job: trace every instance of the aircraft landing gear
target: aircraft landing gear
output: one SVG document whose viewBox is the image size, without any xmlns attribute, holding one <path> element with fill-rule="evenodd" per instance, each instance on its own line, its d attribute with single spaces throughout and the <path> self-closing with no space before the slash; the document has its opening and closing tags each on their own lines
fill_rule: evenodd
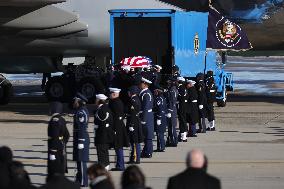
<svg viewBox="0 0 284 189">
<path fill-rule="evenodd" d="M 13 92 L 12 84 L 2 75 L 0 73 L 0 105 L 4 105 L 8 104 L 12 96 Z"/>
</svg>

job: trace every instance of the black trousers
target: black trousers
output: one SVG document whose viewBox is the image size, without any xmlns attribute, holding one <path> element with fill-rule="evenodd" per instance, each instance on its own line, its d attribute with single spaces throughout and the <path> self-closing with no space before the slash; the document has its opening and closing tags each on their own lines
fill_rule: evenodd
<svg viewBox="0 0 284 189">
<path fill-rule="evenodd" d="M 60 174 L 64 175 L 65 173 L 65 162 L 63 154 L 59 152 L 55 153 L 52 154 L 55 155 L 56 160 L 50 160 L 50 155 L 51 155 L 49 152 L 48 157 L 48 176 L 49 178 L 55 174 Z"/>
<path fill-rule="evenodd" d="M 215 121 L 214 107 L 213 103 L 208 103 L 207 108 L 207 117 L 209 122 L 213 121 L 214 119 Z"/>
<path fill-rule="evenodd" d="M 105 167 L 109 165 L 110 164 L 109 159 L 109 144 L 96 144 L 97 153 L 98 159 L 98 163 L 99 163 L 105 166 Z"/>
<path fill-rule="evenodd" d="M 179 108 L 178 115 L 179 125 L 180 133 L 183 133 L 188 131 L 187 122 L 186 115 L 187 115 L 183 108 L 181 108 L 180 110 Z"/>
</svg>

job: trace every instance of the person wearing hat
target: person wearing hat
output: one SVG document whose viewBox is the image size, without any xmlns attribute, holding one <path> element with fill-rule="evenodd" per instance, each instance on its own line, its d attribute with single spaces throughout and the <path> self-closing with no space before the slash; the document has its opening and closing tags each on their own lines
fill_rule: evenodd
<svg viewBox="0 0 284 189">
<path fill-rule="evenodd" d="M 176 87 L 176 81 L 178 81 L 174 78 L 169 78 L 168 83 L 168 89 L 166 94 L 168 111 L 167 110 L 168 130 L 167 146 L 172 147 L 176 147 L 178 143 L 177 132 L 176 134 L 177 118 L 177 109 L 176 105 L 177 103 L 178 91 Z"/>
<path fill-rule="evenodd" d="M 200 73 L 198 73 L 196 77 L 196 81 L 197 81 L 195 86 L 196 86 L 198 94 L 198 99 L 199 111 L 199 115 L 200 119 L 199 120 L 199 128 L 198 132 L 205 133 L 206 133 L 206 117 L 207 103 L 206 88 L 204 80 L 204 74 Z"/>
<path fill-rule="evenodd" d="M 185 84 L 185 78 L 181 77 L 178 77 L 178 111 L 179 129 L 180 129 L 179 140 L 181 142 L 187 142 L 187 135 L 188 129 L 186 117 L 188 109 L 187 102 L 188 104 L 188 95 L 187 90 Z"/>
<path fill-rule="evenodd" d="M 141 122 L 145 138 L 144 139 L 144 147 L 142 151 L 141 157 L 144 158 L 150 158 L 152 157 L 153 149 L 154 127 L 154 122 L 153 105 L 153 96 L 150 90 L 149 89 L 149 85 L 153 84 L 152 83 L 151 81 L 143 77 L 142 76 L 141 82 L 139 86 L 141 90 L 140 94 L 139 95 L 141 102 Z"/>
<path fill-rule="evenodd" d="M 124 156 L 123 147 L 129 147 L 129 140 L 127 131 L 124 122 L 124 107 L 123 103 L 119 97 L 119 96 L 121 89 L 115 88 L 109 88 L 110 94 L 110 96 L 109 107 L 112 112 L 113 118 L 113 129 L 115 134 L 114 137 L 114 147 L 116 154 L 117 161 L 116 163 L 116 167 L 111 170 L 116 171 L 122 171 L 125 169 Z"/>
<path fill-rule="evenodd" d="M 163 94 L 164 89 L 158 86 L 157 85 L 154 89 L 154 100 L 155 120 L 155 129 L 157 137 L 157 148 L 156 152 L 165 152 L 165 142 L 164 133 L 166 132 L 167 124 L 166 111 L 167 113 L 167 103 L 165 98 Z"/>
<path fill-rule="evenodd" d="M 96 109 L 94 112 L 94 124 L 95 132 L 94 130 L 95 135 L 94 140 L 97 152 L 98 159 L 98 163 L 101 164 L 108 170 L 110 169 L 109 152 L 109 148 L 111 143 L 112 144 L 114 140 L 113 123 L 113 119 L 111 110 L 110 110 L 106 101 L 109 98 L 105 95 L 103 94 L 100 94 L 96 95 Z"/>
<path fill-rule="evenodd" d="M 199 117 L 198 100 L 198 96 L 197 91 L 194 85 L 195 85 L 196 82 L 192 80 L 187 80 L 186 83 L 186 87 L 188 95 L 188 100 L 187 104 L 188 108 L 187 115 L 187 122 L 188 122 L 190 127 L 190 131 L 188 134 L 189 137 L 197 137 L 196 132 L 196 125 L 199 121 Z"/>
<path fill-rule="evenodd" d="M 206 86 L 207 104 L 207 118 L 209 122 L 209 125 L 207 129 L 209 131 L 215 131 L 215 120 L 214 107 L 214 103 L 216 100 L 216 94 L 217 88 L 215 84 L 213 73 L 213 71 L 208 71 L 206 75 L 206 82 L 205 80 Z"/>
<path fill-rule="evenodd" d="M 73 134 L 73 160 L 77 162 L 77 167 L 76 182 L 81 183 L 79 184 L 83 187 L 87 187 L 88 185 L 88 177 L 86 172 L 87 170 L 87 163 L 89 160 L 89 147 L 90 141 L 88 132 L 89 112 L 86 106 L 87 101 L 88 102 L 87 98 L 80 93 L 77 93 L 77 94 L 73 100 L 73 108 L 75 111 L 74 115 Z"/>
<path fill-rule="evenodd" d="M 142 129 L 140 117 L 141 103 L 138 95 L 139 93 L 139 89 L 138 87 L 134 85 L 128 89 L 128 92 L 130 100 L 128 106 L 128 113 L 127 117 L 126 128 L 127 128 L 131 146 L 131 151 L 130 158 L 128 164 L 138 164 L 140 163 L 141 151 L 141 144 L 144 140 L 143 130 Z"/>
<path fill-rule="evenodd" d="M 64 175 L 67 171 L 67 160 L 66 145 L 69 139 L 70 135 L 68 130 L 66 126 L 66 121 L 62 115 L 63 110 L 63 106 L 61 102 L 52 102 L 51 105 L 51 112 L 52 116 L 48 124 L 48 167 L 48 178 L 52 177 L 55 174 L 60 174 Z"/>
</svg>

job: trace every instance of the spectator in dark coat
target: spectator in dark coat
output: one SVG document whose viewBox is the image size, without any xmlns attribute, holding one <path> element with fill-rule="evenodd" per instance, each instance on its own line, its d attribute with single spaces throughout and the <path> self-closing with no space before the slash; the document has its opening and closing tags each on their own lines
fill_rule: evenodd
<svg viewBox="0 0 284 189">
<path fill-rule="evenodd" d="M 169 179 L 167 189 L 221 189 L 221 185 L 220 180 L 206 173 L 207 164 L 206 159 L 204 155 L 201 151 L 197 150 L 193 150 L 188 154 L 187 159 L 187 166 L 188 168 L 183 172 Z"/>
<path fill-rule="evenodd" d="M 144 175 L 138 166 L 134 165 L 132 165 L 127 168 L 126 169 L 123 173 L 121 181 L 121 188 L 124 189 L 149 189 L 151 188 L 145 187 L 145 177 Z"/>
<path fill-rule="evenodd" d="M 80 184 L 78 183 L 73 182 L 68 179 L 63 175 L 59 174 L 56 174 L 51 177 L 50 177 L 48 181 L 44 186 L 40 187 L 40 189 L 80 189 Z"/>
<path fill-rule="evenodd" d="M 10 173 L 9 171 L 9 167 L 12 162 L 12 157 L 13 157 L 11 149 L 5 146 L 1 147 L 0 148 L 0 188 L 3 189 L 9 188 L 10 183 L 10 179 L 9 177 Z"/>
<path fill-rule="evenodd" d="M 93 189 L 114 189 L 114 185 L 112 181 L 111 177 L 107 170 L 105 169 L 104 165 L 98 164 L 93 164 L 93 165 L 89 167 L 87 172 L 89 176 L 90 182 L 90 188 Z"/>
</svg>

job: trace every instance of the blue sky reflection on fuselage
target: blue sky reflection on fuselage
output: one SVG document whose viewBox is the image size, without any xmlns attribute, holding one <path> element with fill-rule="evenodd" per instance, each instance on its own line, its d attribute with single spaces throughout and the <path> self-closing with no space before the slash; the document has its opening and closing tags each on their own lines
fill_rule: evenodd
<svg viewBox="0 0 284 189">
<path fill-rule="evenodd" d="M 255 6 L 253 9 L 241 10 L 233 10 L 230 14 L 231 17 L 237 20 L 239 19 L 242 20 L 246 20 L 254 22 L 262 22 L 266 15 L 270 15 L 274 13 L 274 11 L 276 11 L 281 8 L 284 1 L 284 0 L 268 0 L 264 3 L 259 5 L 255 4 Z M 274 8 L 270 11 L 268 11 L 272 8 Z"/>
</svg>

